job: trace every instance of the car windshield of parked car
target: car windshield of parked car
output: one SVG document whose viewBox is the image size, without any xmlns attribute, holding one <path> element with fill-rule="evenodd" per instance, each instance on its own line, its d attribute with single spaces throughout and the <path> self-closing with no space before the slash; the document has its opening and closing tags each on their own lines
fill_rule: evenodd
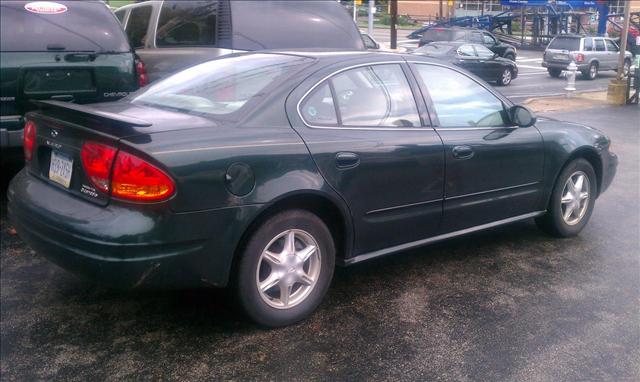
<svg viewBox="0 0 640 382">
<path fill-rule="evenodd" d="M 427 88 L 436 111 L 440 127 L 498 127 L 507 125 L 507 120 L 503 102 L 482 86 L 470 78 L 454 70 L 432 65 L 418 64 L 417 68 L 420 76 Z"/>
<path fill-rule="evenodd" d="M 251 100 L 267 96 L 267 89 L 273 84 L 277 83 L 305 64 L 312 62 L 312 59 L 296 56 L 268 54 L 248 54 L 244 55 L 214 60 L 187 69 L 169 77 L 132 96 L 132 103 L 139 103 L 155 107 L 171 109 L 182 112 L 210 115 L 227 115 L 238 111 Z"/>
<path fill-rule="evenodd" d="M 548 49 L 564 50 L 573 51 L 578 51 L 580 47 L 580 39 L 571 37 L 557 37 L 549 44 Z"/>
<path fill-rule="evenodd" d="M 106 5 L 99 2 L 71 1 L 56 3 L 37 2 L 29 3 L 14 1 L 0 1 L 0 30 L 2 42 L 1 48 L 3 52 L 69 51 L 123 53 L 131 50 L 126 37 L 119 22 Z"/>
<path fill-rule="evenodd" d="M 453 49 L 452 45 L 432 44 L 426 44 L 419 48 L 414 51 L 414 53 L 417 53 L 430 56 L 445 56 L 450 53 Z"/>
</svg>

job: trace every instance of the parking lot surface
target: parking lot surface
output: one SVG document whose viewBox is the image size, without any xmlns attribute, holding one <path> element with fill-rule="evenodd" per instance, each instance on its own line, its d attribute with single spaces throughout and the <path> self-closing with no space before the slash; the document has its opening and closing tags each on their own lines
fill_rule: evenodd
<svg viewBox="0 0 640 382">
<path fill-rule="evenodd" d="M 532 222 L 514 224 L 348 268 L 338 269 L 327 299 L 310 319 L 296 326 L 273 330 L 261 330 L 234 312 L 222 291 L 142 292 L 116 292 L 79 279 L 53 265 L 29 249 L 12 231 L 6 217 L 6 198 L 2 189 L 0 306 L 1 310 L 1 376 L 6 381 L 44 379 L 69 380 L 334 380 L 561 381 L 591 380 L 640 381 L 640 277 L 640 210 L 640 151 L 639 109 L 602 107 L 550 116 L 596 126 L 613 138 L 612 150 L 620 156 L 619 172 L 611 188 L 599 199 L 590 222 L 579 237 L 561 240 L 544 235 Z"/>
</svg>

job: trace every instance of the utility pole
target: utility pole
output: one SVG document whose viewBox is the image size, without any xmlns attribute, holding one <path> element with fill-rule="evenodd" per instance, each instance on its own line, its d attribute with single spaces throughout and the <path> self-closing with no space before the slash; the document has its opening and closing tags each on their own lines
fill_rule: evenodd
<svg viewBox="0 0 640 382">
<path fill-rule="evenodd" d="M 375 0 L 369 0 L 368 24 L 368 34 L 373 37 L 373 24 L 374 14 L 376 9 L 375 4 Z"/>
<path fill-rule="evenodd" d="M 441 20 L 444 19 L 443 10 L 443 0 L 439 0 L 439 17 Z"/>
<path fill-rule="evenodd" d="M 627 43 L 629 31 L 630 19 L 630 1 L 625 2 L 624 15 L 623 28 L 621 37 L 621 41 L 620 52 L 618 60 L 618 68 L 619 68 L 617 76 L 618 80 L 622 80 L 624 75 L 623 67 L 624 63 Z"/>
<path fill-rule="evenodd" d="M 397 15 L 398 11 L 397 6 L 397 0 L 390 0 L 390 16 L 391 20 L 390 31 L 390 49 L 397 49 L 397 31 L 396 27 L 397 21 Z"/>
<path fill-rule="evenodd" d="M 353 0 L 353 19 L 356 24 L 357 24 L 357 0 Z"/>
</svg>

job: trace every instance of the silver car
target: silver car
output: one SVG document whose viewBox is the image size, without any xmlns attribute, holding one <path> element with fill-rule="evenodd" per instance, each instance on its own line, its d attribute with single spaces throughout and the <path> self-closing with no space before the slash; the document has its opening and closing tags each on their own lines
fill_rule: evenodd
<svg viewBox="0 0 640 382">
<path fill-rule="evenodd" d="M 592 80 L 598 76 L 598 72 L 602 70 L 618 70 L 618 61 L 620 48 L 613 39 L 604 37 L 590 37 L 575 35 L 562 35 L 554 38 L 547 47 L 544 53 L 542 66 L 547 68 L 549 74 L 553 77 L 558 77 L 562 71 L 567 69 L 568 65 L 573 61 L 581 72 L 584 78 Z M 625 76 L 628 74 L 632 58 L 632 54 L 625 50 L 625 57 L 623 69 Z"/>
</svg>

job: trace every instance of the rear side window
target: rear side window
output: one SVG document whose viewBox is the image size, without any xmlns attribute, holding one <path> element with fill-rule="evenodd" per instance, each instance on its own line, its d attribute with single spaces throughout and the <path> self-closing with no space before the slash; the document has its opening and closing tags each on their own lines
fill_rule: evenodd
<svg viewBox="0 0 640 382">
<path fill-rule="evenodd" d="M 593 39 L 589 38 L 585 38 L 587 39 L 584 39 L 584 50 L 587 51 L 592 51 L 593 49 Z"/>
<path fill-rule="evenodd" d="M 126 30 L 130 42 L 133 47 L 136 48 L 144 47 L 146 42 L 148 28 L 152 11 L 152 6 L 139 6 L 141 7 L 132 8 L 128 20 Z"/>
<path fill-rule="evenodd" d="M 160 47 L 183 46 L 211 46 L 216 44 L 216 33 L 218 1 L 165 1 L 161 10 L 156 37 L 156 45 Z"/>
<path fill-rule="evenodd" d="M 598 51 L 605 51 L 605 45 L 603 40 L 601 39 L 595 39 L 595 50 Z"/>
<path fill-rule="evenodd" d="M 2 51 L 63 51 L 114 52 L 118 53 L 129 52 L 130 48 L 121 26 L 108 8 L 103 3 L 97 2 L 73 1 L 64 1 L 56 2 L 59 13 L 46 13 L 46 10 L 39 10 L 36 3 L 26 3 L 22 1 L 2 1 L 0 3 L 0 25 L 1 47 Z M 29 12 L 25 6 L 29 4 L 35 4 Z"/>
<path fill-rule="evenodd" d="M 580 38 L 556 37 L 548 46 L 549 49 L 565 50 L 572 51 L 579 51 Z"/>
<path fill-rule="evenodd" d="M 401 67 L 395 63 L 388 65 L 377 65 L 352 69 L 339 74 L 331 79 L 335 91 L 341 126 L 392 127 L 420 127 L 420 122 L 414 97 Z"/>
<path fill-rule="evenodd" d="M 460 46 L 458 50 L 458 54 L 461 56 L 469 57 L 473 57 L 477 56 L 472 45 L 466 44 L 461 46 Z"/>
<path fill-rule="evenodd" d="M 329 85 L 326 83 L 317 88 L 303 103 L 300 110 L 305 121 L 311 125 L 337 125 L 337 117 L 332 95 Z"/>
</svg>

